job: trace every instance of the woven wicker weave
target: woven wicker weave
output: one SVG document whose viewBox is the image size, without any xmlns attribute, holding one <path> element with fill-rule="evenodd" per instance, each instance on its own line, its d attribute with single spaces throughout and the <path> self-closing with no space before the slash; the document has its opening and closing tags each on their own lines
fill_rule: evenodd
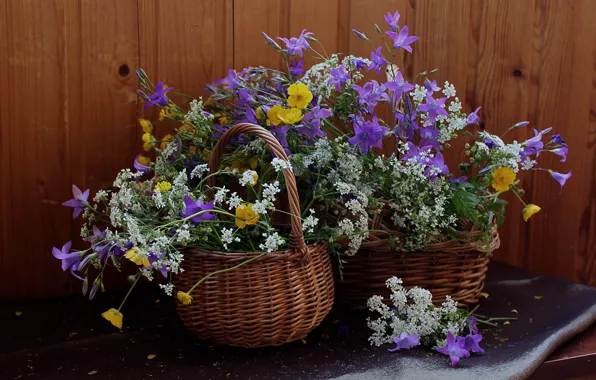
<svg viewBox="0 0 596 380">
<path fill-rule="evenodd" d="M 192 292 L 193 301 L 189 306 L 177 305 L 178 314 L 187 328 L 199 337 L 223 345 L 239 346 L 249 348 L 279 345 L 303 338 L 319 324 L 329 312 L 333 304 L 334 290 L 332 269 L 326 244 L 320 243 L 306 245 L 302 232 L 300 216 L 291 218 L 290 250 L 269 253 L 233 270 L 211 276 Z M 188 289 L 205 275 L 237 265 L 263 253 L 257 252 L 233 253 L 212 252 L 200 249 L 187 249 L 184 253 L 184 272 L 178 276 L 175 284 L 178 289 Z M 222 149 L 233 136 L 240 134 L 254 134 L 263 139 L 278 158 L 288 160 L 283 148 L 268 131 L 256 125 L 241 123 L 226 131 L 213 149 L 209 167 L 213 171 L 217 170 Z M 291 170 L 284 169 L 291 215 L 300 215 L 300 207 L 295 178 Z"/>
<path fill-rule="evenodd" d="M 496 227 L 492 232 L 492 239 L 488 245 L 480 246 L 478 240 L 480 232 L 472 226 L 462 223 L 466 232 L 458 232 L 457 237 L 441 242 L 430 244 L 422 252 L 399 252 L 389 247 L 389 240 L 386 233 L 372 232 L 368 239 L 363 242 L 360 249 L 354 256 L 345 258 L 347 262 L 343 265 L 343 281 L 338 281 L 338 297 L 341 302 L 353 306 L 366 306 L 367 299 L 374 295 L 383 295 L 388 301 L 389 291 L 385 285 L 385 281 L 392 276 L 400 277 L 407 289 L 416 286 L 426 288 L 433 294 L 433 302 L 439 304 L 445 300 L 445 296 L 449 295 L 461 305 L 469 305 L 477 303 L 483 288 L 491 252 L 499 247 L 500 242 Z M 381 220 L 391 212 L 386 206 L 381 213 L 371 222 L 371 230 L 383 230 L 398 238 L 404 235 L 382 225 Z"/>
</svg>

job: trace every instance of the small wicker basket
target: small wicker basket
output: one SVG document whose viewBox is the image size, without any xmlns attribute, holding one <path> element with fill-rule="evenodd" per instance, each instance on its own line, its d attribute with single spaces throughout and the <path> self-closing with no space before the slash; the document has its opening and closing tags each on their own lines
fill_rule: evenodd
<svg viewBox="0 0 596 380">
<path fill-rule="evenodd" d="M 332 269 L 327 245 L 322 243 L 305 245 L 300 216 L 300 205 L 295 178 L 291 170 L 284 169 L 291 219 L 290 248 L 286 251 L 271 252 L 264 255 L 260 252 L 248 252 L 228 253 L 207 251 L 202 249 L 187 249 L 184 253 L 184 272 L 177 277 L 175 284 L 178 289 L 188 289 L 200 279 L 211 273 L 232 267 L 257 256 L 262 256 L 233 270 L 213 275 L 195 289 L 192 294 L 193 300 L 191 305 L 177 304 L 178 315 L 188 329 L 200 338 L 212 341 L 218 344 L 250 348 L 279 345 L 303 338 L 319 325 L 331 309 L 334 297 L 334 286 Z M 232 137 L 239 134 L 255 134 L 265 141 L 277 158 L 287 161 L 287 155 L 273 135 L 263 128 L 252 124 L 242 123 L 234 126 L 225 132 L 213 149 L 209 167 L 213 172 L 218 168 L 221 152 Z"/>
<path fill-rule="evenodd" d="M 338 280 L 338 301 L 350 306 L 365 307 L 368 299 L 374 295 L 382 295 L 388 301 L 390 293 L 385 284 L 386 279 L 395 276 L 402 279 L 404 287 L 411 288 L 416 286 L 425 288 L 432 293 L 434 304 L 441 304 L 445 299 L 448 294 L 461 305 L 471 305 L 478 302 L 483 288 L 492 251 L 500 246 L 499 236 L 496 227 L 493 229 L 490 243 L 482 245 L 477 239 L 480 235 L 480 231 L 472 225 L 463 222 L 464 231 L 456 232 L 456 237 L 445 241 L 430 244 L 420 252 L 401 252 L 390 248 L 388 235 L 400 238 L 402 234 L 383 225 L 380 221 L 391 213 L 387 205 L 371 222 L 371 230 L 385 230 L 387 233 L 371 232 L 367 240 L 363 242 L 358 252 L 353 256 L 346 258 L 342 270 L 342 280 Z"/>
</svg>

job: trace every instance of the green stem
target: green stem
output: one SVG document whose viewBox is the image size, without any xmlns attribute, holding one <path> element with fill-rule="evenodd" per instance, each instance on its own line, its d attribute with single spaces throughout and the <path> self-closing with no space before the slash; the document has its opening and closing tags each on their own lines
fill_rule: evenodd
<svg viewBox="0 0 596 380">
<path fill-rule="evenodd" d="M 141 278 L 141 272 L 138 272 L 136 276 L 136 278 L 134 282 L 129 289 L 126 295 L 122 301 L 120 305 L 117 310 L 120 311 L 135 286 L 140 278 Z"/>
<path fill-rule="evenodd" d="M 527 204 L 526 204 L 518 193 L 516 188 L 512 186 L 510 188 L 512 191 L 524 206 L 525 207 L 527 207 Z"/>
<path fill-rule="evenodd" d="M 227 272 L 236 269 L 257 259 L 267 254 L 267 252 L 264 252 L 260 254 L 242 262 L 241 263 L 229 268 L 219 270 L 211 273 L 205 276 L 190 288 L 190 290 L 186 293 L 191 294 L 194 289 L 203 282 L 210 277 L 214 275 Z"/>
</svg>

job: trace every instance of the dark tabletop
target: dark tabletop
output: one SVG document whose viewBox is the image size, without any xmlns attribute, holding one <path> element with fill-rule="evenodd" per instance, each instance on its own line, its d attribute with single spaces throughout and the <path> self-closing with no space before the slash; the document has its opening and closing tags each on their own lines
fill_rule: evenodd
<svg viewBox="0 0 596 380">
<path fill-rule="evenodd" d="M 116 291 L 102 294 L 92 301 L 79 297 L 0 302 L 0 379 L 281 379 L 306 380 L 327 379 L 350 380 L 373 379 L 492 379 L 527 378 L 535 371 L 533 379 L 559 379 L 596 373 L 596 327 L 581 335 L 596 319 L 596 289 L 559 279 L 536 275 L 498 263 L 492 263 L 485 290 L 490 296 L 482 301 L 477 313 L 493 317 L 518 317 L 508 324 L 483 330 L 485 355 L 476 355 L 463 361 L 460 368 L 452 369 L 447 357 L 421 348 L 406 352 L 388 353 L 384 347 L 372 348 L 366 341 L 369 334 L 364 324 L 365 312 L 336 308 L 326 321 L 303 342 L 295 342 L 284 346 L 252 350 L 217 346 L 196 339 L 186 332 L 175 314 L 172 301 L 151 287 L 142 288 L 124 307 L 124 330 L 118 331 L 100 317 L 102 312 L 119 304 L 122 294 Z"/>
</svg>

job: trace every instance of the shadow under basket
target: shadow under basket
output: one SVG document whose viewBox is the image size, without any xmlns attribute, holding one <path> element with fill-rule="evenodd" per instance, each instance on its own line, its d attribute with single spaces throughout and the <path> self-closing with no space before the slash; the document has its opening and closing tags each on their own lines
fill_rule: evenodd
<svg viewBox="0 0 596 380">
<path fill-rule="evenodd" d="M 461 305 L 472 305 L 478 302 L 483 288 L 492 251 L 500 246 L 499 237 L 495 228 L 490 245 L 479 248 L 475 242 L 464 243 L 455 239 L 429 245 L 423 252 L 401 252 L 390 249 L 388 239 L 380 239 L 365 241 L 360 249 L 354 256 L 346 257 L 343 266 L 343 281 L 337 278 L 338 302 L 351 307 L 366 307 L 367 301 L 372 295 L 382 295 L 388 303 L 390 294 L 385 284 L 387 279 L 394 276 L 402 279 L 404 288 L 421 287 L 430 291 L 433 296 L 433 303 L 440 304 L 445 300 L 445 296 L 449 295 Z"/>
</svg>

